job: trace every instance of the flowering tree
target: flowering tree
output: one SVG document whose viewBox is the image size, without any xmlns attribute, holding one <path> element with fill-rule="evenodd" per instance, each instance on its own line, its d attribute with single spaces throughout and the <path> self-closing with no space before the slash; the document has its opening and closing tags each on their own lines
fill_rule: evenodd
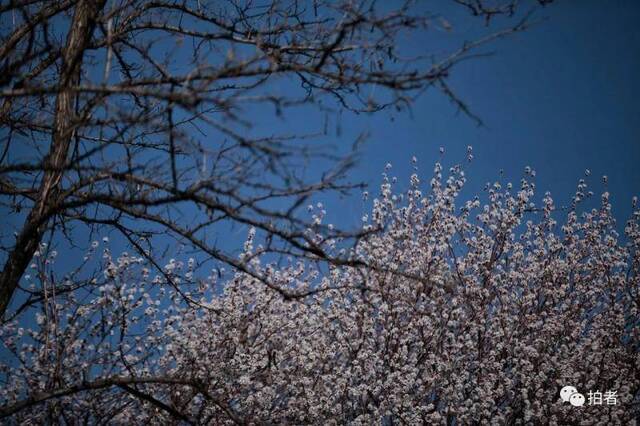
<svg viewBox="0 0 640 426">
<path fill-rule="evenodd" d="M 14 423 L 96 422 L 108 419 L 117 423 L 256 424 L 492 424 L 565 424 L 587 421 L 591 424 L 633 424 L 640 413 L 640 209 L 634 204 L 633 214 L 619 237 L 606 191 L 595 209 L 582 207 L 591 194 L 581 180 L 570 208 L 557 210 L 549 193 L 536 203 L 531 171 L 517 186 L 497 182 L 488 188 L 486 200 L 457 201 L 466 179 L 461 166 L 453 166 L 446 175 L 437 163 L 431 180 L 425 186 L 414 173 L 408 191 L 395 190 L 395 179 L 385 174 L 380 193 L 362 222 L 366 237 L 347 250 L 338 239 L 328 240 L 319 232 L 325 215 L 322 206 L 310 206 L 312 222 L 305 235 L 331 253 L 337 252 L 357 263 L 324 267 L 320 262 L 293 259 L 283 266 L 270 261 L 253 227 L 238 260 L 246 268 L 223 281 L 216 275 L 197 278 L 195 261 L 170 260 L 159 277 L 150 274 L 147 259 L 126 254 L 114 258 L 105 242 L 99 275 L 87 275 L 85 264 L 66 279 L 90 283 L 74 293 L 55 294 L 52 254 L 35 258 L 31 283 L 44 291 L 33 325 L 20 320 L 20 314 L 33 317 L 33 304 L 1 328 L 1 338 L 11 357 L 4 357 L 0 415 Z M 567 384 L 582 390 L 616 391 L 616 404 L 574 406 L 559 399 L 559 390 Z M 291 301 L 253 275 L 268 277 L 272 286 L 308 295 Z M 187 304 L 168 281 L 178 284 L 196 303 Z M 98 242 L 86 258 L 87 266 L 100 249 Z"/>
</svg>

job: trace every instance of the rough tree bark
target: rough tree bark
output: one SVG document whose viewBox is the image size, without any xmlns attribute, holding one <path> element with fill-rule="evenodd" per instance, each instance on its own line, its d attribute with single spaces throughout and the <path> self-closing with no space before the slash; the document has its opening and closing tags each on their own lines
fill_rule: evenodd
<svg viewBox="0 0 640 426">
<path fill-rule="evenodd" d="M 96 26 L 96 18 L 105 4 L 105 0 L 81 0 L 76 7 L 64 49 L 59 91 L 56 100 L 52 141 L 49 151 L 44 161 L 45 167 L 44 174 L 36 198 L 34 207 L 29 213 L 16 240 L 15 245 L 7 260 L 0 276 L 0 318 L 4 317 L 5 312 L 20 279 L 41 242 L 49 220 L 59 197 L 61 180 L 63 176 L 70 146 L 74 131 L 74 110 L 76 93 L 68 88 L 77 83 L 80 75 L 84 53 Z"/>
</svg>

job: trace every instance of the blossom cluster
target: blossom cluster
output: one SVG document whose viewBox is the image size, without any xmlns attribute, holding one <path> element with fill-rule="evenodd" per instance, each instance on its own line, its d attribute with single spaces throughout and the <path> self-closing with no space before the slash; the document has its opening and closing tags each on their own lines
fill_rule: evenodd
<svg viewBox="0 0 640 426">
<path fill-rule="evenodd" d="M 379 193 L 363 220 L 365 235 L 352 247 L 314 235 L 315 241 L 341 261 L 326 263 L 310 258 L 276 263 L 260 256 L 259 236 L 251 229 L 241 257 L 247 267 L 220 283 L 219 273 L 197 279 L 195 260 L 172 260 L 153 279 L 143 258 L 124 254 L 115 260 L 105 249 L 103 274 L 72 291 L 57 294 L 46 272 L 33 279 L 43 291 L 50 289 L 41 304 L 0 327 L 4 353 L 1 368 L 0 414 L 15 422 L 91 421 L 108 418 L 118 424 L 164 424 L 174 422 L 201 424 L 570 424 L 634 424 L 640 413 L 640 214 L 637 204 L 619 236 L 608 192 L 591 208 L 584 207 L 591 196 L 582 180 L 569 208 L 557 208 L 549 193 L 537 200 L 531 169 L 517 186 L 497 182 L 487 186 L 486 199 L 458 200 L 466 179 L 461 165 L 445 170 L 437 163 L 426 188 L 416 171 L 407 190 L 399 192 L 387 166 Z M 559 390 L 568 384 L 583 389 L 610 389 L 618 392 L 616 405 L 574 407 L 560 399 Z M 325 219 L 323 205 L 308 207 L 317 225 Z"/>
</svg>

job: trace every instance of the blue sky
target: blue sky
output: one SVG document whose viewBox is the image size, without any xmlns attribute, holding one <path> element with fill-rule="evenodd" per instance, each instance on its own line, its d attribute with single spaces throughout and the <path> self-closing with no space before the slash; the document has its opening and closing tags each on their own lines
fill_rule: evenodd
<svg viewBox="0 0 640 426">
<path fill-rule="evenodd" d="M 631 212 L 631 198 L 640 193 L 640 109 L 638 103 L 640 94 L 640 26 L 640 3 L 628 1 L 588 1 L 576 2 L 562 1 L 535 12 L 533 19 L 539 22 L 526 31 L 496 42 L 483 50 L 494 55 L 462 63 L 455 70 L 449 83 L 484 122 L 482 127 L 456 111 L 447 98 L 434 91 L 425 93 L 414 105 L 412 114 L 384 112 L 372 115 L 343 114 L 342 136 L 329 141 L 339 146 L 350 143 L 361 130 L 371 135 L 361 148 L 360 159 L 351 176 L 351 181 L 363 181 L 373 186 L 374 193 L 385 164 L 390 161 L 400 182 L 407 182 L 413 154 L 418 157 L 422 173 L 429 174 L 435 161 L 439 159 L 439 146 L 445 147 L 444 164 L 451 164 L 464 161 L 467 145 L 473 145 L 475 160 L 466 168 L 469 181 L 466 195 L 480 192 L 487 181 L 496 181 L 502 168 L 505 181 L 518 182 L 526 165 L 536 170 L 538 192 L 550 191 L 559 205 L 569 201 L 586 169 L 591 169 L 590 187 L 597 194 L 607 189 L 611 193 L 616 215 L 621 226 Z M 483 28 L 482 23 L 467 16 L 463 9 L 453 8 L 446 16 L 454 25 L 451 36 L 452 40 L 470 39 Z M 364 206 L 355 199 L 328 202 L 329 219 L 339 223 L 357 224 Z M 604 188 L 600 180 L 603 175 L 608 175 L 608 187 Z M 509 23 L 503 20 L 493 23 L 496 29 Z M 430 42 L 425 39 L 412 42 L 424 45 Z M 434 36 L 428 31 L 425 38 Z"/>
</svg>

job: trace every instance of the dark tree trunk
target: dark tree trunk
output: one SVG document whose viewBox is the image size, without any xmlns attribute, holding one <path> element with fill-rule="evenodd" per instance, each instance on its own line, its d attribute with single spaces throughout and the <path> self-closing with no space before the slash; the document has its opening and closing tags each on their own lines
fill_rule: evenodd
<svg viewBox="0 0 640 426">
<path fill-rule="evenodd" d="M 56 100 L 52 140 L 49 152 L 44 160 L 44 172 L 34 205 L 25 221 L 0 275 L 0 319 L 3 317 L 19 281 L 37 249 L 46 230 L 48 221 L 55 213 L 55 207 L 60 201 L 60 187 L 75 126 L 74 119 L 74 110 L 76 95 L 70 88 L 79 82 L 83 55 L 90 40 L 96 24 L 96 19 L 105 4 L 105 0 L 80 0 L 75 7 L 74 16 L 70 26 L 63 54 L 63 61 L 59 78 L 59 89 Z"/>
</svg>

